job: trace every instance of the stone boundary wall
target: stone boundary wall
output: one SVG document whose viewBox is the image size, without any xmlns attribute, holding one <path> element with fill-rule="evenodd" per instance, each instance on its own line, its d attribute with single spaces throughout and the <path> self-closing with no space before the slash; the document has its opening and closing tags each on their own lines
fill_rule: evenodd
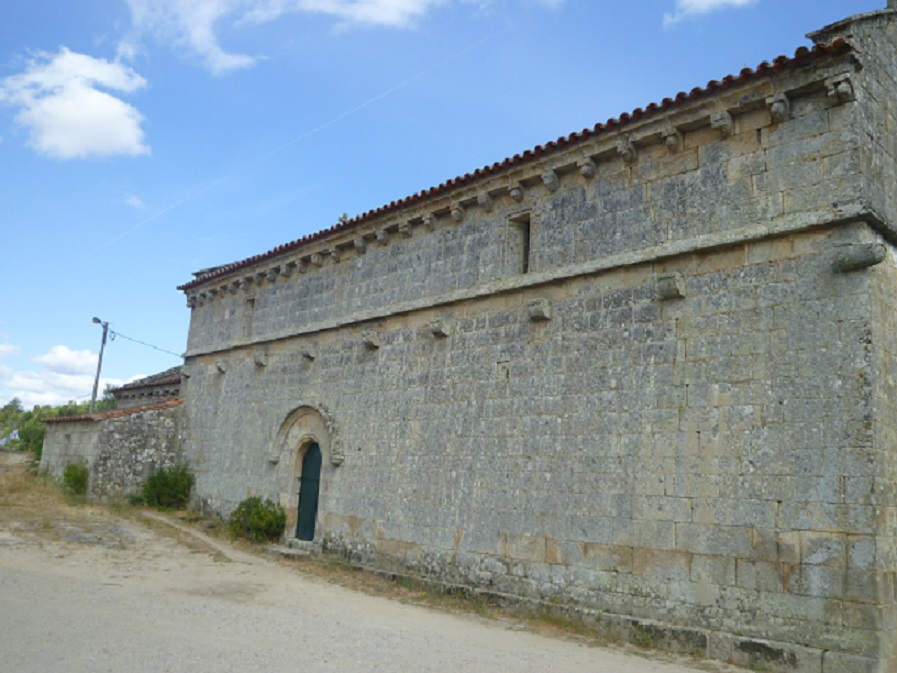
<svg viewBox="0 0 897 673">
<path fill-rule="evenodd" d="M 155 469 L 172 467 L 182 460 L 185 437 L 185 413 L 183 405 L 167 409 L 146 411 L 103 422 L 99 433 L 97 454 L 91 466 L 90 495 L 102 501 L 119 501 L 139 492 L 144 481 Z"/>
<path fill-rule="evenodd" d="M 146 408 L 129 413 L 114 412 L 115 417 L 102 418 L 103 414 L 78 418 L 67 422 L 61 419 L 48 424 L 39 471 L 57 479 L 61 478 L 66 465 L 81 462 L 88 464 L 90 475 L 88 497 L 104 502 L 120 501 L 140 491 L 143 482 L 155 469 L 172 467 L 183 459 L 183 448 L 186 434 L 185 425 L 186 414 L 183 405 L 169 403 L 161 408 Z"/>
<path fill-rule="evenodd" d="M 56 479 L 61 479 L 66 466 L 75 463 L 86 463 L 90 465 L 95 459 L 98 449 L 99 427 L 97 423 L 85 417 L 81 417 L 68 421 L 46 424 L 46 429 L 39 468 L 40 473 L 45 474 Z"/>
</svg>

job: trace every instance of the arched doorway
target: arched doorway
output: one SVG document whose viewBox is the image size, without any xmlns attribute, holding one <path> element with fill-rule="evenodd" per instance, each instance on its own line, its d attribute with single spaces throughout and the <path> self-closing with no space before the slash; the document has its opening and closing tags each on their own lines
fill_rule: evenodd
<svg viewBox="0 0 897 673">
<path fill-rule="evenodd" d="M 296 538 L 300 540 L 310 541 L 314 540 L 318 506 L 322 460 L 320 447 L 317 442 L 312 442 L 306 450 L 301 463 L 300 485 L 297 517 Z"/>
<path fill-rule="evenodd" d="M 273 467 L 278 499 L 286 514 L 285 538 L 319 543 L 323 530 L 317 514 L 325 515 L 330 485 L 334 477 L 334 471 L 343 461 L 338 429 L 327 409 L 318 404 L 305 404 L 296 408 L 286 416 L 269 448 L 268 458 Z"/>
</svg>

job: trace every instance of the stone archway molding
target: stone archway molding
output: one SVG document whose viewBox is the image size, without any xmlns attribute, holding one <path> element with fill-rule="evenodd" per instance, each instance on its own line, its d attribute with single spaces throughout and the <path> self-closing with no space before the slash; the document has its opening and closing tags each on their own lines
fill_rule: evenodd
<svg viewBox="0 0 897 673">
<path fill-rule="evenodd" d="M 345 456 L 338 426 L 328 408 L 319 402 L 302 402 L 286 416 L 274 440 L 269 447 L 268 460 L 274 464 L 279 463 L 283 454 L 298 445 L 304 445 L 311 440 L 318 441 L 322 448 L 329 456 L 330 463 L 337 467 L 344 462 Z M 322 430 L 326 432 L 327 437 L 319 437 L 314 431 L 314 425 L 323 424 Z"/>
</svg>

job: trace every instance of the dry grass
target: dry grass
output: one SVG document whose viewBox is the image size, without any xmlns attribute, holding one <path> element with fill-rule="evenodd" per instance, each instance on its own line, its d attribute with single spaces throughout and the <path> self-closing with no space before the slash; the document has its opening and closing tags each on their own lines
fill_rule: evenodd
<svg viewBox="0 0 897 673">
<path fill-rule="evenodd" d="M 68 526 L 80 529 L 88 529 L 98 524 L 105 524 L 117 519 L 117 513 L 108 507 L 87 504 L 84 498 L 67 493 L 63 486 L 51 480 L 37 475 L 34 466 L 29 464 L 11 463 L 7 460 L 0 463 L 0 527 L 13 531 L 35 531 L 50 539 L 59 539 Z"/>
</svg>

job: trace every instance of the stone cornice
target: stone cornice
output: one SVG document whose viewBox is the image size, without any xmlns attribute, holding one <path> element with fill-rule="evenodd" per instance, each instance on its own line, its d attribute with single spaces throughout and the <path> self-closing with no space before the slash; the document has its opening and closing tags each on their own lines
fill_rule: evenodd
<svg viewBox="0 0 897 673">
<path fill-rule="evenodd" d="M 634 252 L 628 252 L 547 272 L 536 272 L 491 282 L 472 288 L 450 292 L 437 297 L 404 302 L 380 309 L 360 311 L 342 318 L 305 324 L 298 328 L 269 333 L 255 338 L 230 341 L 210 348 L 188 350 L 183 357 L 192 358 L 273 343 L 284 340 L 378 321 L 423 310 L 445 308 L 458 303 L 542 286 L 579 277 L 603 274 L 625 267 L 664 260 L 688 254 L 702 253 L 791 234 L 796 234 L 858 221 L 866 223 L 888 240 L 897 240 L 894 235 L 866 205 L 859 203 L 844 204 L 837 211 L 809 212 L 784 216 L 769 222 L 683 240 L 673 241 Z"/>
<path fill-rule="evenodd" d="M 742 115 L 765 107 L 770 113 L 770 124 L 787 120 L 793 99 L 824 92 L 830 105 L 840 105 L 853 99 L 851 75 L 859 63 L 847 43 L 840 41 L 831 46 L 808 51 L 778 68 L 774 65 L 763 71 L 744 71 L 738 79 L 683 96 L 685 100 L 665 108 L 629 115 L 615 126 L 605 126 L 600 133 L 576 134 L 547 151 L 542 148 L 524 154 L 525 161 L 503 165 L 491 171 L 481 170 L 452 183 L 341 224 L 293 244 L 281 246 L 261 256 L 216 269 L 210 277 L 201 277 L 179 288 L 186 292 L 188 305 L 191 309 L 210 300 L 286 279 L 364 254 L 370 244 L 386 245 L 413 235 L 415 230 L 431 232 L 441 227 L 456 227 L 479 212 L 490 213 L 497 201 L 521 207 L 576 182 L 583 183 L 597 178 L 600 165 L 620 161 L 624 168 L 638 164 L 640 151 L 661 142 L 673 153 L 682 147 L 685 133 L 709 126 L 718 129 L 722 138 L 738 132 L 738 119 Z M 808 58 L 812 55 L 813 67 L 801 67 Z"/>
</svg>

